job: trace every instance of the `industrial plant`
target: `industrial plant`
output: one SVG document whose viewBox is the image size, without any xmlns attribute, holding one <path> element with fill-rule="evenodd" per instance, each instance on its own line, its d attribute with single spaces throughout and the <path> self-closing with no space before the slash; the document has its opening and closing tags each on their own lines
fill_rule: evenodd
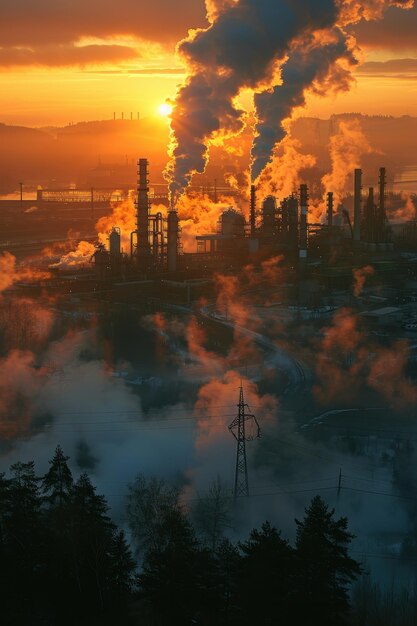
<svg viewBox="0 0 417 626">
<path fill-rule="evenodd" d="M 301 281 L 311 277 L 325 283 L 345 273 L 351 278 L 352 268 L 374 259 L 377 263 L 385 260 L 386 265 L 405 261 L 401 254 L 404 233 L 410 231 L 410 226 L 390 224 L 386 210 L 386 170 L 382 166 L 379 171 L 378 192 L 372 186 L 365 192 L 362 185 L 362 170 L 355 169 L 350 210 L 342 204 L 335 205 L 333 192 L 328 192 L 325 199 L 326 209 L 319 222 L 311 221 L 309 187 L 304 183 L 288 197 L 279 200 L 271 195 L 261 199 L 255 186 L 251 185 L 248 221 L 235 203 L 221 212 L 215 232 L 195 234 L 195 250 L 184 252 L 182 244 L 181 222 L 175 206 L 162 206 L 168 198 L 160 196 L 157 202 L 150 192 L 148 159 L 138 160 L 138 177 L 135 197 L 136 229 L 130 233 L 129 249 L 123 249 L 122 225 L 113 227 L 109 233 L 107 244 L 99 242 L 92 257 L 96 280 L 100 283 L 116 283 L 137 281 L 164 282 L 171 287 L 176 284 L 179 289 L 191 280 L 208 279 L 216 272 L 237 272 L 248 264 L 258 264 L 266 259 L 282 255 L 284 265 Z M 152 210 L 156 203 L 158 211 Z"/>
</svg>

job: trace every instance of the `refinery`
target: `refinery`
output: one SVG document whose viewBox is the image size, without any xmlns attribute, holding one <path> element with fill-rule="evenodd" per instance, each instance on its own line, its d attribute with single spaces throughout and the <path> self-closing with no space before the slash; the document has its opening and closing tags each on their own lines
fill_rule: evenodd
<svg viewBox="0 0 417 626">
<path fill-rule="evenodd" d="M 191 229 L 184 250 L 181 214 L 169 201 L 165 189 L 149 183 L 149 161 L 142 157 L 137 164 L 137 189 L 99 190 L 64 189 L 58 190 L 38 189 L 36 200 L 3 201 L 3 216 L 19 212 L 24 220 L 31 220 L 31 236 L 20 242 L 22 235 L 13 232 L 13 220 L 4 224 L 9 240 L 1 246 L 22 259 L 34 254 L 32 264 L 50 272 L 50 277 L 42 282 L 42 289 L 63 292 L 117 298 L 123 294 L 123 300 L 144 301 L 155 298 L 160 302 L 190 303 L 213 295 L 213 277 L 219 273 L 238 275 L 248 264 L 258 269 L 269 259 L 279 258 L 281 268 L 292 287 L 285 296 L 294 306 L 315 307 L 328 304 L 335 289 L 350 290 L 354 269 L 371 264 L 377 277 L 391 284 L 398 282 L 398 270 L 404 276 L 413 276 L 415 269 L 416 220 L 390 220 L 388 216 L 398 199 L 392 192 L 387 193 L 387 172 L 382 166 L 375 175 L 377 188 L 363 189 L 361 168 L 352 172 L 352 191 L 336 205 L 334 193 L 330 191 L 325 196 L 319 219 L 315 219 L 317 200 L 310 201 L 308 184 L 302 184 L 287 197 L 279 199 L 271 195 L 262 198 L 253 184 L 247 199 L 242 191 L 213 188 L 194 192 L 197 209 L 200 201 L 208 201 L 210 210 L 217 213 L 217 224 L 207 232 Z M 70 250 L 85 245 L 81 258 L 70 252 L 68 263 L 58 243 L 72 238 Z M 98 242 L 94 226 L 107 216 Z M 48 247 L 56 252 L 39 255 Z M 36 233 L 37 223 L 42 228 Z"/>
</svg>

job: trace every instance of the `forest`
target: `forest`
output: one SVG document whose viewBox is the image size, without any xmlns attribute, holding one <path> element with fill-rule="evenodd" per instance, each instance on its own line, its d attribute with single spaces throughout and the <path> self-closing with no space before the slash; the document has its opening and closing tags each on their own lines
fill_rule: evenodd
<svg viewBox="0 0 417 626">
<path fill-rule="evenodd" d="M 192 507 L 182 503 L 179 489 L 158 478 L 139 475 L 129 486 L 126 501 L 126 534 L 111 520 L 106 499 L 98 494 L 86 472 L 74 481 L 68 458 L 58 445 L 45 475 L 37 476 L 34 462 L 19 462 L 12 465 L 8 474 L 0 474 L 0 577 L 2 625 L 36 625 L 138 624 L 157 626 L 200 624 L 206 626 L 241 625 L 304 624 L 322 626 L 387 623 L 373 620 L 367 607 L 382 607 L 383 597 L 375 604 L 375 590 L 360 587 L 361 593 L 351 594 L 352 585 L 364 572 L 362 565 L 348 554 L 352 538 L 346 517 L 337 518 L 320 496 L 314 497 L 300 520 L 295 520 L 295 542 L 292 546 L 268 520 L 246 538 L 235 542 L 227 538 L 230 527 L 230 501 L 218 479 Z"/>
</svg>

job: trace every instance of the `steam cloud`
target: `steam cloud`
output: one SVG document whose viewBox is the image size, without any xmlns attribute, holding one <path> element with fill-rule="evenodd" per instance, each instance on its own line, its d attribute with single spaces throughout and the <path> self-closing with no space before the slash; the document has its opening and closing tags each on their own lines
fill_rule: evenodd
<svg viewBox="0 0 417 626">
<path fill-rule="evenodd" d="M 412 8 L 414 1 L 354 0 L 295 0 L 290 3 L 283 0 L 206 0 L 207 13 L 210 24 L 208 28 L 191 31 L 188 37 L 179 43 L 178 50 L 188 69 L 188 78 L 177 94 L 171 122 L 170 162 L 166 170 L 172 201 L 183 193 L 195 173 L 203 173 L 207 163 L 210 143 L 240 134 L 245 126 L 245 111 L 238 105 L 237 96 L 247 88 L 255 93 L 256 126 L 252 154 L 252 180 L 256 180 L 271 159 L 274 147 L 286 134 L 283 122 L 291 116 L 295 108 L 305 104 L 305 95 L 308 89 L 320 94 L 349 89 L 352 68 L 357 64 L 355 40 L 345 31 L 346 27 L 363 19 L 368 20 L 380 18 L 388 7 Z"/>
</svg>

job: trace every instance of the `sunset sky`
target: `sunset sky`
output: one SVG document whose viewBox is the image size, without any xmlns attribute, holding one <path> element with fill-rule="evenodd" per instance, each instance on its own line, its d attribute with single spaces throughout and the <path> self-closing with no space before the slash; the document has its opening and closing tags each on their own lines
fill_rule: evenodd
<svg viewBox="0 0 417 626">
<path fill-rule="evenodd" d="M 119 118 L 122 111 L 128 116 L 140 112 L 141 116 L 156 115 L 158 106 L 168 97 L 172 97 L 183 76 L 181 65 L 175 54 L 175 44 L 187 35 L 188 29 L 206 26 L 204 0 L 118 0 L 87 0 L 2 0 L 0 26 L 0 64 L 2 71 L 0 87 L 0 122 L 35 126 L 58 125 L 85 120 L 110 119 L 115 111 Z M 334 98 L 310 98 L 306 114 L 327 117 L 332 113 L 350 111 L 399 115 L 417 115 L 417 7 L 409 11 L 389 9 L 383 21 L 358 25 L 354 30 L 364 54 L 364 63 L 356 74 L 356 85 L 349 94 L 342 94 Z"/>
</svg>

